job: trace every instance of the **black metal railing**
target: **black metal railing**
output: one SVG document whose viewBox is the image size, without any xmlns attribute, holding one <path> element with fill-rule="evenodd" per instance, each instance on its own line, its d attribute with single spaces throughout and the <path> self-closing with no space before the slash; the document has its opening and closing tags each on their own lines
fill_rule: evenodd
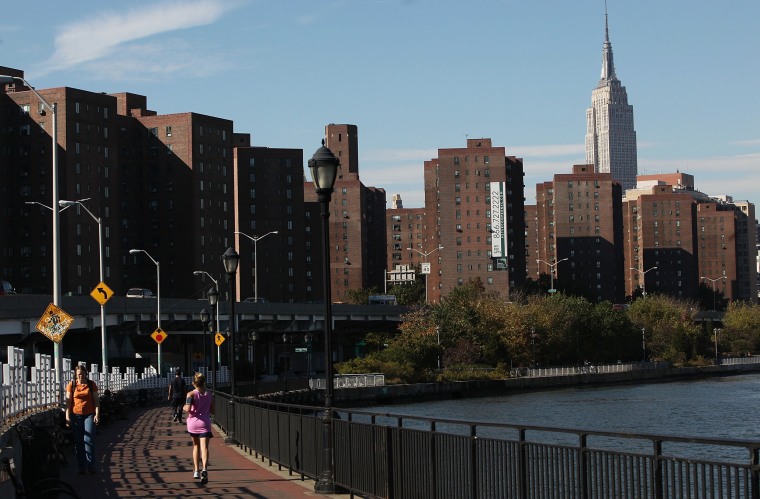
<svg viewBox="0 0 760 499">
<path fill-rule="evenodd" d="M 371 411 L 337 410 L 334 425 L 335 483 L 340 488 L 363 497 L 408 498 L 456 497 L 460 498 L 581 499 L 632 498 L 641 499 L 691 498 L 760 499 L 760 442 L 597 431 L 505 424 L 480 423 L 372 413 Z M 323 431 L 321 408 L 238 398 L 235 403 L 235 436 L 241 447 L 304 478 L 316 479 L 321 469 Z M 216 421 L 225 429 L 228 422 L 229 395 L 218 393 Z"/>
</svg>

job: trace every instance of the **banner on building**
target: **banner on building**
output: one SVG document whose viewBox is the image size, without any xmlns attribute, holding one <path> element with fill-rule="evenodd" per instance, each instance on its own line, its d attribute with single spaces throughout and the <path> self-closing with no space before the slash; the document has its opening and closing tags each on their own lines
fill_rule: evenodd
<svg viewBox="0 0 760 499">
<path fill-rule="evenodd" d="M 491 182 L 491 210 L 492 252 L 491 256 L 494 258 L 507 258 L 507 213 L 506 182 Z"/>
</svg>

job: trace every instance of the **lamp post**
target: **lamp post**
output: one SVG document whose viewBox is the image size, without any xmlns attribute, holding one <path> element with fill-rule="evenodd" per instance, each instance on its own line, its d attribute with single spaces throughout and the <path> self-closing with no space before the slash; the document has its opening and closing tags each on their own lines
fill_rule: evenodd
<svg viewBox="0 0 760 499">
<path fill-rule="evenodd" d="M 642 363 L 646 363 L 646 353 L 645 332 L 645 327 L 641 327 L 642 339 Z"/>
<path fill-rule="evenodd" d="M 330 275 L 329 224 L 329 207 L 340 162 L 322 140 L 322 145 L 314 154 L 308 162 L 321 208 L 323 249 L 323 282 L 325 371 L 325 381 L 326 389 L 325 394 L 323 422 L 323 457 L 322 470 L 315 484 L 315 492 L 323 494 L 331 494 L 335 492 L 333 457 L 332 399 L 333 395 L 333 375 L 331 337 L 332 323 Z"/>
<path fill-rule="evenodd" d="M 142 249 L 131 249 L 128 254 L 135 255 L 140 253 L 144 253 L 156 266 L 156 280 L 157 278 L 156 287 L 157 309 L 157 329 L 161 329 L 161 320 L 160 297 L 160 263 L 152 257 L 148 252 Z M 161 375 L 161 365 L 162 361 L 161 352 L 161 343 L 158 343 L 158 370 L 159 378 Z"/>
<path fill-rule="evenodd" d="M 87 213 L 98 225 L 99 259 L 99 278 L 101 283 L 104 282 L 104 253 L 102 223 L 102 218 L 95 216 L 83 203 L 87 198 L 74 201 L 66 200 L 60 200 L 58 205 L 62 208 L 67 208 L 76 205 L 82 207 Z M 107 351 L 108 347 L 106 333 L 105 308 L 105 304 L 101 304 L 100 308 L 101 322 L 102 365 L 102 369 L 105 376 L 106 388 L 108 387 L 108 356 Z"/>
<path fill-rule="evenodd" d="M 712 311 L 715 312 L 716 310 L 716 296 L 715 283 L 720 280 L 725 280 L 726 278 L 727 277 L 723 276 L 716 278 L 711 278 L 703 276 L 701 276 L 700 279 L 711 281 L 712 285 L 713 301 L 713 306 Z"/>
<path fill-rule="evenodd" d="M 211 276 L 208 272 L 201 270 L 197 270 L 192 273 L 195 275 L 204 275 L 208 277 L 214 284 L 214 290 L 218 299 L 218 289 L 219 291 L 218 281 Z M 220 332 L 219 316 L 219 312 L 217 307 L 215 316 L 216 322 L 216 330 Z M 210 290 L 207 294 L 207 297 L 210 301 Z M 208 303 L 213 307 L 215 304 Z"/>
<path fill-rule="evenodd" d="M 272 234 L 278 234 L 278 231 L 274 230 L 276 231 L 271 231 L 261 236 L 251 236 L 242 232 L 236 231 L 235 233 L 246 237 L 251 240 L 254 244 L 254 301 L 258 304 L 258 298 L 257 285 L 258 281 L 257 260 L 257 242 L 262 239 Z"/>
<path fill-rule="evenodd" d="M 253 371 L 254 393 L 254 397 L 258 396 L 257 374 L 256 355 L 256 343 L 258 339 L 258 335 L 256 331 L 252 330 L 249 334 L 249 338 L 251 342 L 252 346 L 252 367 Z"/>
<path fill-rule="evenodd" d="M 719 357 L 718 348 L 718 336 L 721 331 L 721 328 L 714 328 L 713 333 L 714 331 L 715 352 L 715 361 L 717 365 Z"/>
<path fill-rule="evenodd" d="M 236 322 L 234 305 L 235 303 L 235 280 L 240 258 L 237 252 L 232 248 L 228 248 L 222 257 L 223 263 L 227 274 L 230 294 L 230 315 L 229 322 L 230 326 L 229 345 L 230 379 L 230 398 L 229 407 L 230 413 L 229 426 L 225 440 L 226 443 L 236 443 L 235 436 L 235 342 Z"/>
<path fill-rule="evenodd" d="M 214 308 L 217 321 L 216 332 L 220 332 L 219 323 L 218 298 L 219 294 L 218 292 L 218 288 L 212 286 L 207 293 L 207 298 L 210 306 Z M 212 390 L 214 389 L 216 380 L 216 366 L 217 358 L 220 352 L 220 349 L 217 345 L 217 356 L 211 355 L 212 370 L 211 371 L 211 386 Z"/>
<path fill-rule="evenodd" d="M 531 353 L 532 361 L 531 363 L 533 368 L 535 369 L 536 365 L 535 358 L 535 337 L 536 339 L 535 327 L 531 327 Z"/>
<path fill-rule="evenodd" d="M 630 269 L 642 274 L 642 293 L 643 297 L 646 297 L 646 274 L 649 272 L 658 268 L 659 267 L 655 266 L 650 268 L 645 271 L 639 270 L 638 268 L 632 267 Z"/>
<path fill-rule="evenodd" d="M 313 376 L 312 359 L 312 345 L 313 333 L 309 332 L 304 335 L 304 339 L 306 343 L 307 347 L 307 376 Z"/>
<path fill-rule="evenodd" d="M 206 308 L 203 308 L 200 313 L 200 319 L 202 324 L 203 330 L 202 343 L 203 341 L 203 362 L 202 371 L 208 378 L 207 371 L 207 365 L 206 346 L 207 338 L 208 326 L 210 322 L 210 316 Z"/>
<path fill-rule="evenodd" d="M 287 347 L 289 337 L 286 332 L 282 335 L 283 345 L 283 356 L 282 360 L 283 360 L 284 391 L 286 394 L 288 390 L 287 387 L 288 363 Z"/>
<path fill-rule="evenodd" d="M 436 251 L 442 250 L 443 246 L 439 245 L 438 247 L 428 252 L 424 252 L 416 249 L 412 247 L 409 247 L 408 250 L 412 250 L 418 253 L 423 256 L 423 262 L 427 264 L 427 257 Z M 426 305 L 428 302 L 428 273 L 425 273 L 425 299 Z"/>
<path fill-rule="evenodd" d="M 560 263 L 564 261 L 568 260 L 568 258 L 564 258 L 554 263 L 551 263 L 541 259 L 536 260 L 537 263 L 544 263 L 550 267 L 550 280 L 551 284 L 548 292 L 551 294 L 557 292 L 554 288 L 554 275 L 556 266 Z"/>
<path fill-rule="evenodd" d="M 52 123 L 52 207 L 59 207 L 59 190 L 58 173 L 59 167 L 58 146 L 57 103 L 51 103 L 44 98 L 22 77 L 16 76 L 0 75 L 0 84 L 12 83 L 18 81 L 28 88 L 51 113 Z M 58 307 L 61 303 L 60 245 L 60 223 L 59 210 L 52 208 L 52 228 L 53 250 L 52 258 L 53 274 L 53 304 Z M 59 385 L 63 382 L 62 375 L 62 348 L 58 343 L 54 343 L 54 366 L 56 374 L 56 380 Z M 58 395 L 60 401 L 63 395 L 61 391 Z"/>
</svg>

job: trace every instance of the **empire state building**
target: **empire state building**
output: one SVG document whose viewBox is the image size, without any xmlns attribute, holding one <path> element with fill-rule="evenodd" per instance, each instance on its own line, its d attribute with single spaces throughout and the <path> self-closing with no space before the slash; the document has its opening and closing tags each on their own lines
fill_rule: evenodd
<svg viewBox="0 0 760 499">
<path fill-rule="evenodd" d="M 615 74 L 612 48 L 609 39 L 607 16 L 605 11 L 605 40 L 603 46 L 601 77 L 596 88 L 592 92 L 592 105 L 586 112 L 587 129 L 585 140 L 586 163 L 595 165 L 595 172 L 609 173 L 622 184 L 624 190 L 635 187 L 637 172 L 637 156 L 636 133 L 634 129 L 633 107 L 628 104 L 627 91 Z"/>
</svg>

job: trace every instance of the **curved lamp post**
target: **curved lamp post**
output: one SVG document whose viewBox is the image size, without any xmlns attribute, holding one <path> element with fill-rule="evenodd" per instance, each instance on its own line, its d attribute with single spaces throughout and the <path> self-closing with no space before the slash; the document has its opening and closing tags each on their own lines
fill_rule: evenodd
<svg viewBox="0 0 760 499">
<path fill-rule="evenodd" d="M 715 312 L 716 310 L 716 296 L 715 283 L 720 280 L 724 280 L 727 278 L 724 276 L 717 278 L 711 278 L 703 276 L 701 276 L 700 279 L 711 281 L 712 285 L 713 299 L 713 307 L 712 311 Z"/>
<path fill-rule="evenodd" d="M 0 84 L 6 84 L 18 81 L 27 87 L 39 100 L 46 109 L 50 111 L 52 123 L 52 207 L 59 206 L 59 163 L 58 154 L 57 103 L 51 103 L 44 98 L 23 78 L 18 76 L 0 75 Z M 52 228 L 53 250 L 52 258 L 53 276 L 53 304 L 58 307 L 61 305 L 60 245 L 60 223 L 59 210 L 52 208 Z M 62 348 L 59 344 L 54 342 L 54 365 L 58 384 L 63 384 L 62 371 Z M 62 401 L 63 392 L 59 390 L 59 401 Z"/>
<path fill-rule="evenodd" d="M 236 231 L 235 233 L 243 236 L 253 241 L 254 245 L 254 301 L 258 304 L 258 297 L 257 286 L 258 282 L 257 259 L 257 242 L 262 239 L 272 234 L 278 234 L 277 230 L 271 231 L 261 236 L 251 236 L 240 231 Z"/>
<path fill-rule="evenodd" d="M 207 293 L 207 298 L 210 306 L 214 308 L 217 322 L 216 332 L 220 332 L 219 323 L 218 297 L 219 295 L 218 288 L 212 286 Z M 216 381 L 216 363 L 220 353 L 220 348 L 217 346 L 217 355 L 211 355 L 211 388 L 214 389 Z M 211 341 L 214 341 L 213 336 Z M 213 353 L 213 346 L 212 351 Z"/>
<path fill-rule="evenodd" d="M 332 325 L 329 244 L 329 207 L 340 162 L 322 140 L 322 145 L 313 155 L 308 164 L 314 183 L 321 208 L 323 249 L 323 292 L 324 314 L 325 384 L 326 385 L 323 421 L 323 468 L 315 484 L 315 492 L 323 494 L 333 494 L 335 490 L 333 457 L 334 451 L 332 420 L 333 377 L 331 335 Z"/>
<path fill-rule="evenodd" d="M 646 281 L 645 283 L 647 273 L 658 268 L 659 267 L 655 266 L 650 268 L 645 271 L 639 270 L 638 268 L 632 267 L 630 269 L 642 274 L 642 293 L 643 297 L 646 297 Z"/>
<path fill-rule="evenodd" d="M 225 270 L 227 274 L 230 294 L 230 311 L 229 322 L 230 326 L 229 345 L 230 381 L 230 400 L 229 404 L 230 416 L 230 422 L 225 442 L 230 443 L 236 443 L 235 434 L 235 344 L 236 322 L 234 305 L 236 300 L 235 289 L 235 280 L 240 258 L 238 253 L 232 248 L 228 248 L 222 257 Z"/>
<path fill-rule="evenodd" d="M 157 278 L 156 288 L 157 308 L 157 329 L 161 329 L 160 292 L 160 263 L 152 257 L 148 252 L 142 249 L 132 249 L 128 251 L 130 255 L 135 255 L 140 253 L 144 253 L 156 266 Z M 161 375 L 161 365 L 162 361 L 161 352 L 161 343 L 158 343 L 157 351 L 158 353 L 158 370 L 159 378 Z"/>
<path fill-rule="evenodd" d="M 218 297 L 218 292 L 219 288 L 218 281 L 214 278 L 207 272 L 202 270 L 197 270 L 192 273 L 195 275 L 204 275 L 210 279 L 214 284 L 214 288 L 216 292 L 216 296 Z M 215 317 L 216 321 L 216 330 L 218 331 L 220 330 L 219 317 L 218 309 L 217 308 Z M 215 305 L 210 303 L 211 307 Z M 209 298 L 208 296 L 207 294 L 207 298 Z"/>
<path fill-rule="evenodd" d="M 83 204 L 88 198 L 74 201 L 66 200 L 59 200 L 59 206 L 63 209 L 76 205 L 82 207 L 87 213 L 98 225 L 99 257 L 99 278 L 101 283 L 104 282 L 104 252 L 103 241 L 102 218 L 96 216 Z M 101 368 L 104 374 L 106 384 L 105 388 L 108 388 L 108 356 L 107 352 L 108 348 L 106 333 L 105 308 L 105 304 L 100 304 L 101 326 L 102 362 Z"/>
<path fill-rule="evenodd" d="M 412 247 L 409 247 L 408 250 L 416 251 L 418 253 L 423 256 L 423 262 L 427 263 L 427 257 L 436 251 L 442 250 L 443 246 L 439 245 L 438 247 L 428 252 L 424 252 L 420 250 L 416 249 Z M 428 304 L 428 273 L 425 273 L 425 303 Z"/>
<path fill-rule="evenodd" d="M 556 291 L 554 288 L 554 279 L 555 269 L 558 264 L 564 261 L 568 260 L 568 258 L 564 258 L 554 263 L 551 263 L 541 259 L 536 260 L 537 263 L 544 263 L 550 267 L 550 279 L 551 283 L 549 293 L 555 293 Z"/>
</svg>

